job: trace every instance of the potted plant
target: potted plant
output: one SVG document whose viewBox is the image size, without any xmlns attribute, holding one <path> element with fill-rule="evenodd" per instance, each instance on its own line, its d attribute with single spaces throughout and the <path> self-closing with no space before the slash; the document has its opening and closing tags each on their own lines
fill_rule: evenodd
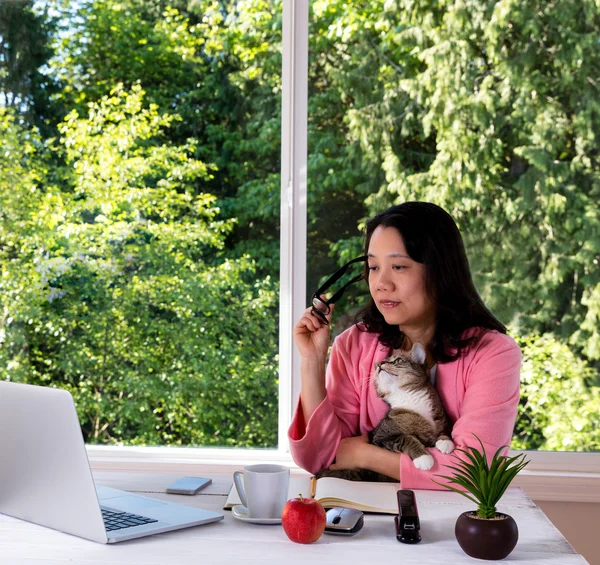
<svg viewBox="0 0 600 565">
<path fill-rule="evenodd" d="M 477 510 L 465 512 L 459 516 L 455 526 L 455 536 L 460 546 L 467 555 L 481 559 L 496 560 L 506 558 L 515 547 L 518 539 L 518 529 L 513 517 L 496 511 L 496 505 L 515 476 L 529 463 L 523 454 L 513 457 L 499 455 L 506 446 L 500 447 L 488 465 L 483 444 L 476 435 L 482 450 L 469 446 L 464 449 L 455 449 L 464 455 L 464 460 L 455 455 L 456 465 L 445 465 L 454 472 L 452 476 L 436 475 L 447 480 L 451 483 L 464 488 L 465 492 L 453 486 L 435 481 L 439 485 L 463 495 L 477 505 Z"/>
</svg>

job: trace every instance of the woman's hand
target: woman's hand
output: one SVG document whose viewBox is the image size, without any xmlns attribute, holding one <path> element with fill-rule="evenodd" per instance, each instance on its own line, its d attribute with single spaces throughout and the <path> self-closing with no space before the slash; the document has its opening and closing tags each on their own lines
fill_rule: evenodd
<svg viewBox="0 0 600 565">
<path fill-rule="evenodd" d="M 326 371 L 326 362 L 330 339 L 330 326 L 321 321 L 319 317 L 311 313 L 312 308 L 307 308 L 294 328 L 294 339 L 301 357 L 301 375 L 302 379 L 301 396 L 301 404 L 305 423 L 308 423 L 313 413 L 326 397 L 325 375 Z M 330 311 L 325 318 L 331 323 L 332 311 L 332 306 Z"/>
<path fill-rule="evenodd" d="M 370 446 L 367 433 L 362 435 L 354 437 L 348 437 L 341 440 L 336 453 L 335 463 L 330 466 L 329 469 L 348 469 L 369 468 L 365 462 L 365 454 Z"/>
<path fill-rule="evenodd" d="M 309 358 L 323 362 L 326 360 L 330 339 L 330 326 L 325 324 L 315 315 L 311 313 L 312 308 L 308 308 L 304 312 L 302 316 L 296 325 L 293 333 L 295 342 L 302 358 Z M 326 317 L 330 324 L 334 305 L 331 305 L 331 309 L 329 313 Z"/>
</svg>

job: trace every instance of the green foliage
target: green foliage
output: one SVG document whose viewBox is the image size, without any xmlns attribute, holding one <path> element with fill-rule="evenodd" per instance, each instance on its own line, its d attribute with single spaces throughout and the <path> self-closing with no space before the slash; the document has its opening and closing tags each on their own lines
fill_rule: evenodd
<svg viewBox="0 0 600 565">
<path fill-rule="evenodd" d="M 19 229 L 24 229 L 30 224 L 27 214 L 33 201 L 36 199 L 37 185 L 43 172 L 40 161 L 36 156 L 36 152 L 40 145 L 40 140 L 35 129 L 28 132 L 18 125 L 18 118 L 13 111 L 7 108 L 0 107 L 0 185 L 2 189 L 0 193 L 0 257 L 6 260 L 13 257 L 19 251 L 18 240 L 13 241 L 12 234 L 17 235 Z"/>
<path fill-rule="evenodd" d="M 43 69 L 53 55 L 51 39 L 56 27 L 55 18 L 49 15 L 48 5 L 36 7 L 33 0 L 0 1 L 0 106 L 17 111 L 22 119 L 40 129 L 47 135 L 51 135 L 57 118 L 55 114 L 59 109 L 52 103 L 52 95 L 57 92 L 58 86 L 55 80 L 44 73 Z"/>
<path fill-rule="evenodd" d="M 338 51 L 351 44 L 353 54 L 371 45 L 372 63 L 364 76 L 373 86 L 373 96 L 366 108 L 380 111 L 354 124 L 352 140 L 361 140 L 362 160 L 369 163 L 373 179 L 383 170 L 386 178 L 377 192 L 365 199 L 372 213 L 394 203 L 412 199 L 433 201 L 447 208 L 458 220 L 467 245 L 477 283 L 487 303 L 501 319 L 513 323 L 522 334 L 552 332 L 591 359 L 600 359 L 600 287 L 600 219 L 597 202 L 600 191 L 598 136 L 600 130 L 599 63 L 597 43 L 600 15 L 594 0 L 544 2 L 536 0 L 511 0 L 479 2 L 452 0 L 436 4 L 401 0 L 369 3 L 366 10 L 345 10 L 333 0 L 322 4 L 336 14 L 330 32 L 336 36 Z M 406 160 L 417 153 L 423 157 L 418 161 Z M 346 84 L 351 86 L 352 74 L 348 72 Z"/>
<path fill-rule="evenodd" d="M 587 363 L 576 356 L 566 345 L 550 335 L 539 337 L 517 338 L 523 353 L 521 376 L 521 397 L 518 420 L 511 446 L 514 449 L 529 449 L 575 451 L 600 451 L 600 389 L 593 379 L 595 373 Z"/>
<path fill-rule="evenodd" d="M 61 188 L 49 187 L 26 210 L 18 199 L 4 209 L 19 217 L 19 234 L 3 233 L 3 240 L 20 241 L 20 250 L 4 263 L 0 288 L 5 316 L 1 329 L 0 378 L 59 386 L 71 390 L 78 406 L 86 440 L 106 443 L 256 445 L 276 444 L 277 394 L 276 359 L 276 289 L 270 279 L 256 280 L 256 266 L 248 255 L 234 261 L 223 256 L 224 240 L 234 221 L 219 219 L 214 196 L 202 192 L 202 184 L 212 168 L 193 158 L 195 140 L 175 146 L 164 139 L 177 116 L 158 113 L 156 105 L 144 105 L 144 93 L 138 85 L 127 91 L 120 87 L 90 106 L 87 118 L 72 112 L 60 127 L 62 137 L 53 149 L 64 152 L 67 166 Z M 23 156 L 28 150 L 13 133 L 11 147 Z M 8 185 L 2 186 L 2 194 L 9 194 Z"/>
<path fill-rule="evenodd" d="M 155 103 L 162 112 L 176 111 L 181 118 L 170 130 L 169 138 L 178 142 L 193 138 L 197 141 L 194 157 L 217 166 L 206 183 L 207 191 L 216 196 L 224 215 L 239 220 L 227 237 L 231 256 L 238 257 L 251 252 L 259 267 L 259 275 L 276 276 L 279 264 L 279 205 L 281 52 L 281 3 L 258 0 L 227 4 L 209 0 L 195 0 L 186 7 L 184 2 L 146 2 L 142 0 L 83 0 L 68 18 L 72 25 L 60 41 L 58 49 L 68 55 L 68 65 L 58 57 L 54 63 L 54 71 L 66 84 L 61 97 L 67 106 L 82 111 L 87 101 L 96 101 L 121 82 L 127 89 L 138 82 L 143 87 L 148 101 Z"/>
<path fill-rule="evenodd" d="M 0 304 L 0 372 L 3 377 L 70 387 L 81 406 L 88 441 L 141 443 L 274 445 L 276 430 L 277 285 L 279 262 L 282 1 L 274 0 L 217 1 L 213 0 L 50 0 L 41 3 L 24 0 L 0 5 L 0 85 Z M 484 1 L 367 0 L 356 5 L 334 0 L 310 2 L 308 201 L 308 295 L 338 265 L 360 254 L 363 220 L 393 203 L 423 198 L 442 205 L 459 221 L 478 288 L 494 313 L 519 336 L 544 335 L 520 340 L 524 352 L 523 397 L 514 445 L 520 448 L 598 450 L 600 321 L 599 105 L 597 32 L 600 18 L 595 1 L 488 0 Z M 336 332 L 349 324 L 367 289 L 356 284 L 337 306 Z"/>
<path fill-rule="evenodd" d="M 493 518 L 496 514 L 496 505 L 516 475 L 529 463 L 522 454 L 510 458 L 499 454 L 506 446 L 499 448 L 493 456 L 488 465 L 485 449 L 480 439 L 476 436 L 482 450 L 467 445 L 465 449 L 455 449 L 463 456 L 454 455 L 455 465 L 444 465 L 454 472 L 451 476 L 435 475 L 461 487 L 471 494 L 471 495 L 448 484 L 433 481 L 437 484 L 462 495 L 477 504 L 477 514 L 480 518 L 487 519 Z"/>
</svg>

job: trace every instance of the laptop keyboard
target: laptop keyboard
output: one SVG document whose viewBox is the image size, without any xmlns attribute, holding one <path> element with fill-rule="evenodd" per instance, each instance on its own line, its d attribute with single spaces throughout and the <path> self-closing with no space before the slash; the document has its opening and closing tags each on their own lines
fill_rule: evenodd
<svg viewBox="0 0 600 565">
<path fill-rule="evenodd" d="M 140 515 L 123 512 L 117 512 L 101 508 L 101 510 L 106 530 L 107 531 L 113 531 L 156 522 L 158 520 L 145 517 Z"/>
</svg>

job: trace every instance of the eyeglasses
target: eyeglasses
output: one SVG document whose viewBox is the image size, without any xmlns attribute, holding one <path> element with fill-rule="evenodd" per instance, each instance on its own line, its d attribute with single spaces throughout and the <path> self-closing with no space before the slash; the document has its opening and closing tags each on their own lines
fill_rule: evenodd
<svg viewBox="0 0 600 565">
<path fill-rule="evenodd" d="M 368 257 L 365 255 L 354 259 L 348 262 L 340 268 L 313 294 L 312 301 L 312 306 L 311 313 L 319 318 L 324 324 L 329 325 L 326 315 L 330 313 L 331 309 L 330 305 L 335 303 L 340 299 L 347 287 L 363 279 L 364 273 L 354 277 L 349 281 L 327 300 L 323 300 L 321 296 L 324 292 L 342 277 L 353 263 L 362 262 L 366 261 Z"/>
</svg>

